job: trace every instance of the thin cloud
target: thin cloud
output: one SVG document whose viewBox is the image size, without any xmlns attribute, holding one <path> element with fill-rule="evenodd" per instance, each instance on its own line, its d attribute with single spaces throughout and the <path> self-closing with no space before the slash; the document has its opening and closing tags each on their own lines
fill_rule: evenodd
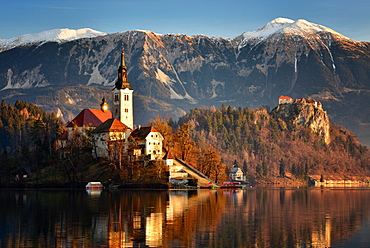
<svg viewBox="0 0 370 248">
<path fill-rule="evenodd" d="M 40 8 L 48 9 L 63 10 L 86 10 L 99 9 L 97 8 L 83 6 L 81 7 L 70 6 L 40 6 Z"/>
</svg>

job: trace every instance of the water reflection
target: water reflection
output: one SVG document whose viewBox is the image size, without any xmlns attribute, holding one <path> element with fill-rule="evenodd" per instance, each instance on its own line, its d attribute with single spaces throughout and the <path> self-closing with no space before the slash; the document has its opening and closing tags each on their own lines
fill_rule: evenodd
<svg viewBox="0 0 370 248">
<path fill-rule="evenodd" d="M 370 189 L 268 188 L 254 188 L 245 190 L 172 190 L 168 191 L 146 190 L 88 192 L 84 190 L 57 191 L 53 190 L 42 191 L 0 190 L 0 247 L 336 247 L 369 247 L 370 217 Z"/>
</svg>

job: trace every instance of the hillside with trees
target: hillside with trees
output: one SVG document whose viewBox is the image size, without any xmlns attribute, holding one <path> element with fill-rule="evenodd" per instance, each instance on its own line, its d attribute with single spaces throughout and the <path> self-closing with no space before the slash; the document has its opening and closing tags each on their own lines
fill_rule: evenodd
<svg viewBox="0 0 370 248">
<path fill-rule="evenodd" d="M 98 159 L 92 156 L 92 134 L 88 126 L 84 136 L 78 128 L 72 128 L 71 137 L 63 148 L 57 145 L 57 137 L 61 135 L 65 124 L 60 121 L 54 113 L 48 113 L 31 103 L 17 101 L 14 106 L 6 103 L 3 99 L 0 109 L 0 186 L 8 185 L 15 182 L 16 175 L 29 174 L 28 182 L 32 185 L 38 185 L 43 187 L 82 186 L 87 181 L 101 181 L 107 183 L 136 186 L 145 185 L 163 185 L 167 183 L 168 177 L 164 163 L 155 161 L 147 163 L 134 160 L 128 156 Z M 191 136 L 191 126 L 186 123 L 174 129 L 163 118 L 159 117 L 152 122 L 166 138 L 165 143 L 165 148 L 170 149 L 180 158 L 201 169 L 204 174 L 219 182 L 227 180 L 227 169 L 221 162 L 221 157 L 215 148 L 199 141 L 194 141 Z M 201 168 L 196 164 L 202 164 Z"/>
<path fill-rule="evenodd" d="M 223 105 L 219 110 L 214 107 L 195 108 L 175 122 L 170 118 L 159 116 L 150 122 L 164 137 L 163 146 L 165 150 L 190 164 L 217 183 L 227 181 L 230 168 L 234 165 L 241 167 L 251 182 L 272 182 L 277 180 L 306 181 L 309 175 L 339 175 L 370 176 L 370 150 L 361 144 L 353 133 L 334 123 L 329 123 L 330 143 L 325 142 L 322 135 L 303 125 L 292 125 L 288 122 L 289 118 L 281 118 L 276 113 L 265 108 L 255 109 L 227 107 Z M 18 101 L 13 105 L 2 100 L 0 108 L 0 185 L 14 180 L 15 175 L 25 172 L 32 173 L 33 179 L 39 182 L 74 184 L 92 180 L 115 183 L 136 185 L 154 183 L 164 184 L 167 179 L 165 165 L 159 161 L 145 164 L 134 162 L 128 157 L 120 160 L 96 159 L 92 158 L 92 145 L 83 141 L 80 133 L 73 131 L 73 137 L 67 145 L 63 157 L 59 152 L 55 141 L 62 131 L 64 124 L 52 113 L 48 113 L 31 103 Z"/>
<path fill-rule="evenodd" d="M 20 101 L 16 101 L 14 105 L 6 103 L 3 99 L 0 106 L 0 165 L 0 186 L 2 181 L 8 181 L 10 176 L 12 179 L 16 173 L 21 174 L 26 171 L 36 171 L 46 167 L 55 162 L 57 158 L 56 149 L 54 141 L 61 131 L 63 124 L 54 113 L 48 113 L 31 103 Z"/>
<path fill-rule="evenodd" d="M 308 126 L 295 126 L 293 130 L 286 122 L 270 113 L 267 108 L 254 109 L 226 107 L 224 105 L 220 108 L 197 108 L 193 109 L 179 120 L 178 125 L 186 124 L 192 127 L 191 137 L 196 141 L 205 143 L 215 148 L 222 156 L 222 161 L 229 167 L 236 164 L 244 170 L 250 180 L 259 179 L 283 178 L 291 175 L 296 178 L 304 179 L 313 174 L 320 175 L 370 175 L 370 153 L 368 148 L 360 143 L 353 133 L 338 125 L 331 123 L 330 128 L 331 143 L 327 144 L 323 141 L 322 137 L 313 132 Z"/>
</svg>

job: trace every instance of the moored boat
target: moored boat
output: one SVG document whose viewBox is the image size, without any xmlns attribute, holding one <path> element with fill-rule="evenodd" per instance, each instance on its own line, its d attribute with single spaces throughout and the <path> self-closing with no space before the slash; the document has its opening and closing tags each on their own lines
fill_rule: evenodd
<svg viewBox="0 0 370 248">
<path fill-rule="evenodd" d="M 241 184 L 241 182 L 223 182 L 221 186 L 221 188 L 244 188 L 244 185 Z"/>
<path fill-rule="evenodd" d="M 86 189 L 103 189 L 103 186 L 101 182 L 90 182 L 86 185 Z"/>
</svg>

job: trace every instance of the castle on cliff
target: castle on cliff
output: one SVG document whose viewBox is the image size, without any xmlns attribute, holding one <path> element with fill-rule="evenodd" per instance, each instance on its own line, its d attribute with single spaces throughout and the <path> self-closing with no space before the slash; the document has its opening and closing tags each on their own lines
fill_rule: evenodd
<svg viewBox="0 0 370 248">
<path fill-rule="evenodd" d="M 329 118 L 327 112 L 323 110 L 322 103 L 311 98 L 306 99 L 304 98 L 298 99 L 294 99 L 288 96 L 280 96 L 278 99 L 278 106 L 273 109 L 272 111 L 275 116 L 285 121 L 292 130 L 297 129 L 299 126 L 304 127 L 309 127 L 313 132 L 322 137 L 324 143 L 329 144 L 331 140 L 330 137 L 330 123 Z"/>
<path fill-rule="evenodd" d="M 288 96 L 280 96 L 278 99 L 278 103 L 279 105 L 284 104 L 311 104 L 315 107 L 321 109 L 322 109 L 322 103 L 311 98 L 306 99 L 304 98 L 298 99 L 294 99 Z"/>
</svg>

